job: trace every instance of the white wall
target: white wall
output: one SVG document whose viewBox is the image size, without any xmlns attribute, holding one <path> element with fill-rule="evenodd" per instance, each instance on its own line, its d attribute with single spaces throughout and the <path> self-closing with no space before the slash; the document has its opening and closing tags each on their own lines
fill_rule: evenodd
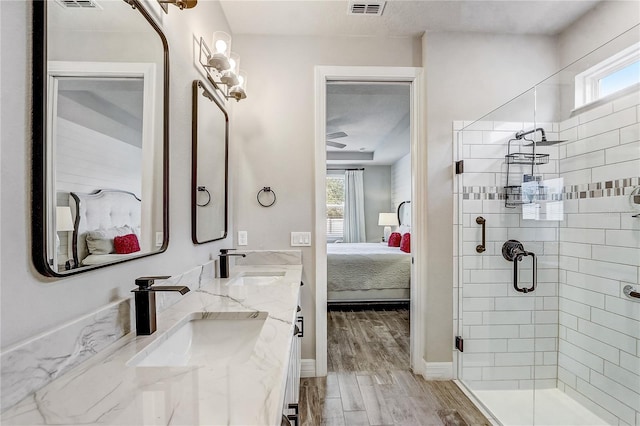
<svg viewBox="0 0 640 426">
<path fill-rule="evenodd" d="M 443 319 L 452 318 L 453 252 L 453 177 L 452 124 L 453 120 L 475 120 L 487 113 L 557 70 L 555 39 L 551 37 L 460 33 L 426 33 L 423 38 L 423 65 L 426 77 L 427 120 L 427 166 L 428 194 L 427 228 L 428 240 L 426 257 L 418 261 L 427 262 L 428 274 L 426 326 L 426 362 L 438 362 L 451 361 L 452 335 L 452 325 L 444 325 Z M 536 60 L 518 60 L 525 57 Z"/>
<path fill-rule="evenodd" d="M 392 211 L 396 211 L 400 203 L 404 201 L 411 201 L 411 154 L 407 154 L 395 162 L 391 167 L 391 178 L 392 184 L 391 193 Z"/>
<path fill-rule="evenodd" d="M 221 248 L 233 246 L 233 239 L 195 247 L 191 241 L 190 199 L 191 171 L 191 84 L 193 79 L 201 78 L 193 62 L 193 41 L 201 35 L 209 38 L 214 30 L 230 31 L 218 3 L 213 1 L 199 2 L 198 8 L 180 12 L 172 6 L 170 14 L 163 17 L 165 31 L 169 42 L 171 67 L 170 96 L 170 238 L 168 250 L 162 254 L 62 279 L 49 279 L 39 276 L 31 264 L 30 206 L 31 176 L 30 138 L 31 80 L 31 2 L 17 1 L 1 1 L 0 5 L 2 22 L 0 26 L 2 66 L 0 73 L 2 118 L 1 141 L 2 153 L 1 164 L 2 176 L 0 196 L 2 221 L 0 227 L 1 239 L 1 347 L 3 348 L 55 327 L 105 305 L 114 299 L 129 297 L 135 278 L 144 275 L 178 274 L 205 262 Z"/>
<path fill-rule="evenodd" d="M 314 219 L 314 65 L 339 65 L 420 66 L 419 40 L 399 38 L 387 39 L 360 37 L 342 37 L 328 38 L 242 35 L 234 37 L 234 48 L 241 56 L 241 67 L 248 72 L 248 98 L 237 104 L 235 120 L 232 124 L 234 140 L 231 145 L 233 175 L 237 184 L 234 199 L 234 209 L 236 213 L 236 230 L 248 230 L 248 249 L 289 249 L 291 231 L 314 231 Z M 303 358 L 315 358 L 315 276 L 314 253 L 311 247 L 303 248 L 303 273 L 302 304 L 307 331 L 303 340 Z M 260 207 L 256 201 L 256 194 L 263 186 L 270 186 L 276 193 L 279 201 L 271 208 Z"/>
<path fill-rule="evenodd" d="M 391 201 L 391 170 L 390 166 L 365 166 L 364 175 L 364 193 L 365 215 L 366 242 L 372 243 L 376 242 L 380 242 L 383 234 L 383 227 L 378 225 L 379 213 L 384 212 L 393 212 Z"/>
</svg>

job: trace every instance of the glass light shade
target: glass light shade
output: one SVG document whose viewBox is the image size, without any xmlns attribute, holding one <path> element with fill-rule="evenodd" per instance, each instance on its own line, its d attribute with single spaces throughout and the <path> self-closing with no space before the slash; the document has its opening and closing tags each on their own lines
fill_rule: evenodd
<svg viewBox="0 0 640 426">
<path fill-rule="evenodd" d="M 231 36 L 223 31 L 216 31 L 213 35 L 212 48 L 213 50 L 207 64 L 220 72 L 224 71 L 230 68 L 230 64 L 229 60 L 231 53 Z"/>
<path fill-rule="evenodd" d="M 238 101 L 246 98 L 246 93 L 247 75 L 244 70 L 240 70 L 238 77 L 238 84 L 230 88 L 229 92 L 229 96 L 235 99 Z"/>
<path fill-rule="evenodd" d="M 240 57 L 236 52 L 231 52 L 229 60 L 230 67 L 222 73 L 220 81 L 230 87 L 235 86 L 239 84 L 238 73 L 240 61 Z"/>
<path fill-rule="evenodd" d="M 67 206 L 61 207 L 56 207 L 56 230 L 61 232 L 66 231 L 74 231 L 74 225 L 72 217 L 71 208 Z"/>
</svg>

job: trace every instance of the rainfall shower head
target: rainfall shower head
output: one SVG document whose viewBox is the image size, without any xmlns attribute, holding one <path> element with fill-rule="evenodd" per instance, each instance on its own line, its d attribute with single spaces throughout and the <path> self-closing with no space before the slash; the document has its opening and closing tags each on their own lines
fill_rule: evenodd
<svg viewBox="0 0 640 426">
<path fill-rule="evenodd" d="M 524 138 L 524 136 L 537 132 L 541 132 L 541 140 L 534 143 L 538 146 L 549 146 L 564 142 L 567 140 L 556 140 L 558 141 L 551 140 L 547 140 L 545 132 L 543 128 L 536 128 L 528 131 L 520 131 L 515 134 L 515 138 L 519 140 Z M 528 141 L 528 139 L 524 139 Z"/>
</svg>

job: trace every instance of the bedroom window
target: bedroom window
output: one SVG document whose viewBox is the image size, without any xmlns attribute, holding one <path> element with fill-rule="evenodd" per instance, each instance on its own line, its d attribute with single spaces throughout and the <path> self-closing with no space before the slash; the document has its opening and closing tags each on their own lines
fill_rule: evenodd
<svg viewBox="0 0 640 426">
<path fill-rule="evenodd" d="M 343 235 L 344 211 L 344 175 L 337 176 L 327 176 L 326 181 L 326 224 L 327 242 L 334 242 L 339 239 L 342 239 Z"/>
<path fill-rule="evenodd" d="M 637 89 L 640 84 L 640 43 L 636 43 L 579 74 L 575 78 L 575 109 L 603 99 L 609 100 L 618 96 L 626 94 L 631 90 Z"/>
</svg>

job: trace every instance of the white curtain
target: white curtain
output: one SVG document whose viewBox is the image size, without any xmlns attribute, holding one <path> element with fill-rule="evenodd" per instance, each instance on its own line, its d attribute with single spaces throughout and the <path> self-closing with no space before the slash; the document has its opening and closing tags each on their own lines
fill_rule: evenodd
<svg viewBox="0 0 640 426">
<path fill-rule="evenodd" d="M 364 204 L 364 195 L 363 170 L 345 170 L 344 219 L 344 229 L 343 227 L 344 236 L 343 241 L 346 243 L 355 243 L 366 242 Z"/>
</svg>

